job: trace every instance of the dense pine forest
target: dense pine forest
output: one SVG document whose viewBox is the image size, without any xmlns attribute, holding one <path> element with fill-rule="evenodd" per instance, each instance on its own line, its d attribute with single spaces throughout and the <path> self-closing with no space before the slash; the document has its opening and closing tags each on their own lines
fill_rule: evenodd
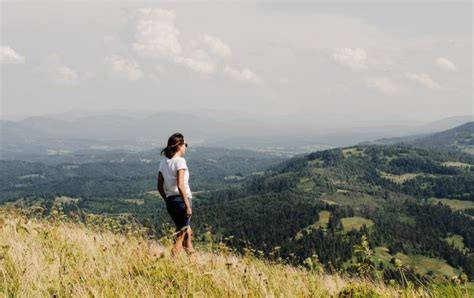
<svg viewBox="0 0 474 298">
<path fill-rule="evenodd" d="M 210 233 L 228 246 L 243 254 L 251 252 L 264 258 L 296 265 L 311 266 L 319 264 L 330 272 L 351 272 L 384 279 L 422 284 L 434 279 L 447 279 L 464 274 L 474 279 L 474 157 L 469 151 L 473 133 L 471 124 L 469 137 L 463 127 L 462 143 L 451 133 L 445 133 L 442 143 L 462 144 L 463 150 L 436 150 L 417 144 L 361 145 L 314 152 L 289 158 L 242 150 L 236 151 L 210 148 L 191 151 L 187 157 L 194 200 L 193 222 L 198 240 Z M 116 216 L 124 213 L 133 215 L 137 221 L 150 228 L 153 236 L 161 238 L 170 219 L 156 190 L 157 165 L 161 157 L 158 150 L 143 154 L 123 157 L 112 160 L 91 160 L 75 158 L 71 160 L 1 161 L 1 201 L 6 204 L 39 205 L 47 211 L 59 202 L 66 213 L 101 213 Z"/>
</svg>

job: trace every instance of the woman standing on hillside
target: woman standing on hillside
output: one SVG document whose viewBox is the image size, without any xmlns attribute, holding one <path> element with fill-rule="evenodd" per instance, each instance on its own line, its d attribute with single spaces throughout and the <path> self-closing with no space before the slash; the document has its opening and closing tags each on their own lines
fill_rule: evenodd
<svg viewBox="0 0 474 298">
<path fill-rule="evenodd" d="M 161 155 L 167 156 L 160 161 L 158 178 L 157 179 L 157 188 L 160 194 L 166 202 L 167 210 L 171 216 L 176 226 L 177 235 L 174 242 L 174 246 L 172 250 L 172 255 L 177 256 L 180 252 L 183 245 L 189 256 L 194 252 L 192 244 L 192 230 L 190 226 L 190 221 L 192 214 L 192 202 L 191 204 L 192 194 L 188 183 L 189 177 L 189 171 L 184 156 L 188 145 L 184 140 L 182 133 L 176 133 L 169 137 L 167 147 L 162 150 Z"/>
</svg>

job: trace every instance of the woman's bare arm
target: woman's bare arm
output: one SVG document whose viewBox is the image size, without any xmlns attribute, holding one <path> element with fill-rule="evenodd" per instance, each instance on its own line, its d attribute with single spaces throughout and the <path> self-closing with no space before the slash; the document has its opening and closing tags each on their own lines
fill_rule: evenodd
<svg viewBox="0 0 474 298">
<path fill-rule="evenodd" d="M 192 214 L 192 208 L 191 210 L 189 199 L 187 195 L 185 186 L 184 181 L 184 179 L 185 169 L 180 169 L 179 171 L 178 169 L 177 180 L 177 186 L 180 194 L 183 199 L 186 209 L 186 214 L 189 218 Z"/>
<path fill-rule="evenodd" d="M 165 198 L 166 200 L 166 194 L 165 194 L 163 185 L 164 183 L 164 178 L 161 172 L 160 171 L 157 180 L 157 189 L 160 194 L 164 200 Z"/>
</svg>

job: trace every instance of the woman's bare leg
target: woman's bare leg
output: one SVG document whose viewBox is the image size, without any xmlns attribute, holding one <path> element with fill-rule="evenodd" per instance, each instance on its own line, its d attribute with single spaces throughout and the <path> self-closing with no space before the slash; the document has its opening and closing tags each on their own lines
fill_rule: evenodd
<svg viewBox="0 0 474 298">
<path fill-rule="evenodd" d="M 192 242 L 192 229 L 190 228 L 189 227 L 186 231 L 184 241 L 184 245 L 183 243 L 184 248 L 191 260 L 192 261 L 196 260 L 194 258 L 193 252 L 194 254 L 194 250 Z"/>
<path fill-rule="evenodd" d="M 184 241 L 184 247 L 187 252 L 191 252 L 194 251 L 192 243 L 192 229 L 190 228 L 189 227 L 186 231 Z"/>
<path fill-rule="evenodd" d="M 183 242 L 186 235 L 187 234 L 186 231 L 179 231 L 176 237 L 173 248 L 172 249 L 172 253 L 173 257 L 174 257 L 178 256 L 183 246 Z"/>
</svg>

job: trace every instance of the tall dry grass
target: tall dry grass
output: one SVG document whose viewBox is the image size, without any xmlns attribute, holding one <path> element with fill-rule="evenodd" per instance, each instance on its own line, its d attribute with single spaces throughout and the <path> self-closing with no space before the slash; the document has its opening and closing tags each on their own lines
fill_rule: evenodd
<svg viewBox="0 0 474 298">
<path fill-rule="evenodd" d="M 358 297 L 437 296 L 436 292 L 428 292 L 424 290 L 401 289 L 377 283 L 321 273 L 316 273 L 282 264 L 270 264 L 254 257 L 239 257 L 231 253 L 197 251 L 195 261 L 191 262 L 184 253 L 178 260 L 171 258 L 170 247 L 131 230 L 124 234 L 117 234 L 107 230 L 97 229 L 87 223 L 71 222 L 58 215 L 48 218 L 31 218 L 16 208 L 0 208 L 0 292 L 5 296 L 34 297 L 55 296 L 104 297 L 151 297 L 162 296 L 231 297 L 304 297 L 327 297 L 331 296 Z M 454 290 L 454 295 L 464 295 L 462 291 Z"/>
</svg>

